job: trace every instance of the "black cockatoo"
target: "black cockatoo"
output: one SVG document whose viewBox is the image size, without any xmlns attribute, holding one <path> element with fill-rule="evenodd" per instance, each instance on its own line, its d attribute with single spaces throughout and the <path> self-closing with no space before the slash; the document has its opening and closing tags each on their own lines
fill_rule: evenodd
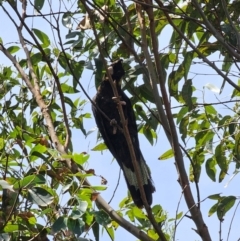
<svg viewBox="0 0 240 241">
<path fill-rule="evenodd" d="M 124 174 L 125 179 L 135 205 L 141 208 L 143 207 L 143 202 L 140 193 L 135 172 L 126 139 L 123 132 L 117 128 L 117 125 L 122 127 L 122 125 L 116 101 L 114 99 L 114 94 L 107 75 L 106 74 L 99 87 L 96 96 L 92 99 L 96 106 L 92 105 L 92 108 L 96 123 L 103 139 L 106 145 L 120 166 Z M 132 105 L 130 100 L 121 88 L 121 78 L 124 76 L 125 72 L 122 65 L 122 60 L 117 60 L 110 65 L 108 69 L 113 81 L 115 81 L 118 93 L 123 110 L 127 125 L 134 149 L 136 158 L 141 172 L 142 182 L 144 186 L 145 195 L 149 205 L 152 205 L 152 194 L 155 190 L 149 169 L 140 150 L 136 121 Z M 110 120 L 103 116 L 99 109 L 106 114 Z"/>
</svg>

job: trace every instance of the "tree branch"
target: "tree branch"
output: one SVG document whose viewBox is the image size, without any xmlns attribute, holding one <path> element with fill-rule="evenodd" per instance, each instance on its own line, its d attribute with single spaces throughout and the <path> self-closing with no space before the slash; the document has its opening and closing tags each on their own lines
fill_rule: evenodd
<svg viewBox="0 0 240 241">
<path fill-rule="evenodd" d="M 171 145 L 173 149 L 177 168 L 179 174 L 180 182 L 188 208 L 189 207 L 192 218 L 197 226 L 198 232 L 201 238 L 206 241 L 210 241 L 211 238 L 206 225 L 204 222 L 201 211 L 197 207 L 194 200 L 189 183 L 183 160 L 183 156 L 179 146 L 178 136 L 172 114 L 168 96 L 165 86 L 165 84 L 162 72 L 162 67 L 159 59 L 157 41 L 157 37 L 155 32 L 153 8 L 150 7 L 146 9 L 150 22 L 150 27 L 151 37 L 156 65 L 158 77 L 159 77 L 160 87 L 167 116 L 170 128 L 172 139 Z M 158 0 L 155 1 L 160 5 L 158 6 L 162 6 L 162 3 Z M 151 0 L 146 0 L 147 4 L 151 4 Z"/>
<path fill-rule="evenodd" d="M 41 53 L 43 57 L 47 63 L 50 70 L 53 76 L 56 83 L 58 89 L 62 108 L 63 112 L 63 116 L 66 128 L 66 138 L 64 146 L 65 149 L 67 149 L 69 142 L 71 138 L 71 134 L 68 121 L 64 99 L 64 96 L 61 89 L 61 85 L 59 79 L 52 66 L 48 57 L 35 36 L 31 30 L 29 28 L 27 24 L 26 24 L 17 10 L 17 9 L 12 6 L 12 7 L 19 19 L 22 25 L 26 29 L 28 33 L 32 38 L 36 44 L 38 49 Z M 30 57 L 29 52 L 27 48 L 24 48 L 27 57 L 28 65 L 29 63 L 29 68 L 32 66 Z M 38 97 L 42 98 L 41 96 L 39 87 L 36 86 L 36 90 L 39 92 Z M 1 6 L 6 13 L 7 11 L 2 4 Z M 30 69 L 31 73 L 34 77 L 35 75 L 35 73 Z M 34 83 L 38 83 L 37 78 L 33 79 L 37 82 Z M 25 46 L 23 39 L 22 40 L 24 45 Z M 21 37 L 20 40 L 21 42 Z"/>
</svg>

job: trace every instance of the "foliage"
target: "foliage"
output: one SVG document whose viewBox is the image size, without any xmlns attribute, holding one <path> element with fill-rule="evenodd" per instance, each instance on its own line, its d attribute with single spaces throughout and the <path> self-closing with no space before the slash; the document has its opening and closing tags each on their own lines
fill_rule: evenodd
<svg viewBox="0 0 240 241">
<path fill-rule="evenodd" d="M 240 88 L 238 77 L 239 65 L 239 1 L 171 1 L 167 2 L 149 1 L 98 0 L 94 1 L 60 1 L 54 6 L 43 0 L 27 1 L 13 1 L 9 0 L 0 2 L 2 15 L 10 24 L 11 32 L 16 32 L 15 38 L 1 33 L 0 49 L 1 58 L 5 58 L 0 70 L 0 165 L 2 176 L 0 181 L 2 201 L 0 216 L 0 234 L 2 240 L 78 240 L 85 240 L 91 230 L 96 241 L 100 240 L 100 229 L 104 228 L 112 241 L 116 238 L 116 230 L 121 226 L 141 240 L 177 240 L 176 231 L 182 229 L 178 225 L 185 217 L 191 217 L 192 224 L 202 240 L 209 240 L 216 235 L 206 228 L 200 203 L 206 200 L 200 198 L 201 190 L 200 186 L 202 179 L 209 183 L 226 181 L 228 174 L 237 176 L 240 167 L 239 122 L 239 107 L 238 100 Z M 119 202 L 119 208 L 116 212 L 100 195 L 106 188 L 106 180 L 100 176 L 101 185 L 90 186 L 89 181 L 98 176 L 95 169 L 88 169 L 91 154 L 79 148 L 75 150 L 72 138 L 72 132 L 81 132 L 81 141 L 97 131 L 86 127 L 93 116 L 87 106 L 91 101 L 88 91 L 88 80 L 83 79 L 84 70 L 92 72 L 95 88 L 99 86 L 106 69 L 106 61 L 110 62 L 119 58 L 123 59 L 126 74 L 122 86 L 131 98 L 137 120 L 139 131 L 153 147 L 157 149 L 163 137 L 159 135 L 159 129 L 164 130 L 171 147 L 159 155 L 159 160 L 175 159 L 179 182 L 189 213 L 184 213 L 176 206 L 176 215 L 170 218 L 166 209 L 159 204 L 154 205 L 151 209 L 141 210 L 134 206 L 130 196 L 124 197 Z M 232 215 L 231 210 L 239 205 L 237 192 L 230 195 L 211 194 L 208 199 L 216 201 L 213 206 L 208 206 L 208 216 L 216 214 L 221 227 L 225 216 Z M 218 76 L 218 88 L 207 75 L 208 83 L 199 91 L 198 76 L 203 74 L 214 73 Z M 227 89 L 228 99 L 214 102 L 205 95 L 223 94 Z M 105 150 L 106 146 L 98 135 L 99 142 L 90 149 L 99 153 Z M 195 184 L 196 190 L 190 185 L 189 181 Z M 224 232 L 220 229 L 220 241 Z M 162 45 L 163 41 L 167 41 L 166 47 Z M 176 176 L 171 179 L 175 182 Z"/>
</svg>

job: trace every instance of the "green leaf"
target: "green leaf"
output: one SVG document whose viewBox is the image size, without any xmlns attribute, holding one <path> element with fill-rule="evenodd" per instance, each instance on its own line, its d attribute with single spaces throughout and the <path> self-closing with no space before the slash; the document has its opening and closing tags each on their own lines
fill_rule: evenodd
<svg viewBox="0 0 240 241">
<path fill-rule="evenodd" d="M 68 85 L 64 83 L 63 84 L 62 82 L 61 87 L 63 93 L 74 94 L 75 92 L 75 91 L 72 86 Z"/>
<path fill-rule="evenodd" d="M 183 213 L 184 212 L 181 212 L 177 214 L 176 219 L 180 219 L 182 217 Z"/>
<path fill-rule="evenodd" d="M 183 118 L 188 112 L 188 107 L 184 106 L 184 108 L 183 106 L 177 114 L 177 124 L 181 123 L 180 122 Z"/>
<path fill-rule="evenodd" d="M 95 147 L 90 150 L 95 151 L 100 151 L 107 150 L 108 149 L 106 145 L 104 144 L 106 143 L 101 143 L 95 146 Z"/>
<path fill-rule="evenodd" d="M 39 10 L 39 12 L 42 8 L 44 4 L 45 0 L 34 0 L 34 5 L 35 9 Z"/>
<path fill-rule="evenodd" d="M 154 229 L 148 229 L 147 233 L 149 237 L 153 240 L 158 240 L 159 238 L 158 234 L 156 233 Z"/>
<path fill-rule="evenodd" d="M 135 218 L 132 210 L 131 209 L 126 212 L 126 213 L 131 222 L 134 222 Z"/>
<path fill-rule="evenodd" d="M 52 232 L 55 233 L 56 233 L 62 230 L 66 230 L 67 228 L 67 219 L 69 218 L 62 216 L 60 217 L 53 223 L 52 228 Z"/>
<path fill-rule="evenodd" d="M 208 175 L 211 180 L 215 182 L 216 180 L 216 166 L 215 168 L 216 164 L 217 164 L 215 159 L 213 158 L 209 158 L 206 162 L 205 166 L 207 175 Z"/>
<path fill-rule="evenodd" d="M 73 232 L 73 233 L 77 235 L 81 235 L 84 231 L 85 227 L 85 222 L 81 219 L 76 219 L 68 218 L 67 226 L 69 230 Z"/>
<path fill-rule="evenodd" d="M 235 134 L 235 141 L 236 139 L 234 147 L 235 157 L 237 160 L 240 160 L 240 134 L 239 132 L 236 136 Z"/>
<path fill-rule="evenodd" d="M 204 162 L 205 158 L 204 154 L 203 153 L 203 147 L 200 148 L 195 150 L 193 154 L 191 166 L 190 164 L 190 180 L 191 182 L 195 181 L 197 184 L 199 181 L 199 180 L 201 172 L 202 163 Z"/>
<path fill-rule="evenodd" d="M 48 35 L 47 35 L 43 32 L 37 29 L 33 28 L 32 30 L 38 38 L 42 43 L 42 48 L 47 48 L 48 46 L 49 48 L 50 42 Z"/>
<path fill-rule="evenodd" d="M 83 165 L 86 161 L 87 163 L 88 158 L 89 160 L 89 155 L 84 153 L 80 153 L 82 154 L 74 154 L 73 157 L 74 162 L 75 162 L 80 165 Z"/>
<path fill-rule="evenodd" d="M 168 79 L 168 83 L 170 95 L 176 98 L 177 100 L 178 92 L 178 84 L 180 80 L 181 80 L 184 75 L 184 69 L 182 65 L 180 65 L 177 71 L 172 71 L 169 75 Z"/>
<path fill-rule="evenodd" d="M 39 51 L 38 53 L 36 53 L 32 55 L 31 56 L 31 60 L 33 65 L 37 65 L 41 60 L 42 62 L 42 55 Z"/>
<path fill-rule="evenodd" d="M 138 218 L 145 219 L 146 219 L 146 215 L 143 213 L 142 209 L 140 209 L 135 206 L 132 208 L 133 214 L 134 216 Z"/>
<path fill-rule="evenodd" d="M 143 120 L 147 122 L 148 120 L 148 116 L 147 118 L 146 112 L 140 104 L 135 104 L 134 107 L 136 109 L 137 115 L 141 116 Z"/>
<path fill-rule="evenodd" d="M 106 226 L 111 222 L 111 220 L 108 215 L 107 213 L 102 210 L 101 211 L 97 211 L 93 212 L 94 216 L 95 216 L 96 222 L 105 227 Z"/>
<path fill-rule="evenodd" d="M 20 224 L 8 224 L 4 227 L 3 231 L 7 233 L 12 233 L 22 231 L 27 229 L 27 228 Z"/>
<path fill-rule="evenodd" d="M 91 186 L 92 189 L 98 191 L 103 191 L 107 189 L 107 187 L 105 186 Z"/>
<path fill-rule="evenodd" d="M 163 214 L 163 210 L 161 206 L 162 205 L 156 204 L 158 205 L 154 205 L 152 208 L 152 211 L 153 213 L 156 217 L 161 216 L 162 212 Z"/>
<path fill-rule="evenodd" d="M 4 139 L 2 138 L 0 138 L 0 149 L 1 151 L 4 147 Z"/>
<path fill-rule="evenodd" d="M 232 120 L 229 124 L 229 126 L 228 127 L 230 136 L 232 136 L 235 140 L 234 136 L 236 129 L 236 120 Z"/>
<path fill-rule="evenodd" d="M 100 234 L 99 231 L 99 224 L 96 222 L 94 222 L 94 224 L 92 226 L 93 233 L 96 241 L 99 241 Z"/>
<path fill-rule="evenodd" d="M 224 149 L 222 143 L 218 145 L 215 150 L 215 157 L 218 165 L 221 169 L 223 172 L 227 173 L 228 167 L 227 159 L 226 158 Z"/>
<path fill-rule="evenodd" d="M 96 223 L 94 219 L 94 217 L 92 213 L 90 212 L 92 211 L 86 211 L 83 216 L 82 218 L 83 220 L 86 224 L 86 225 L 90 226 L 94 224 L 92 223 Z M 91 202 L 91 204 L 90 207 L 92 204 Z"/>
<path fill-rule="evenodd" d="M 47 191 L 44 189 L 40 187 L 35 187 L 33 188 L 28 190 L 28 199 L 32 202 L 38 205 L 43 207 L 47 206 L 53 202 L 54 200 L 53 196 Z"/>
<path fill-rule="evenodd" d="M 37 175 L 30 175 L 25 177 L 21 180 L 20 181 L 15 183 L 14 185 L 14 189 L 26 188 L 29 187 L 34 186 L 38 184 L 45 184 L 46 180 L 45 180 L 44 176 L 43 176 L 39 174 Z"/>
<path fill-rule="evenodd" d="M 112 241 L 114 241 L 114 231 L 113 227 L 110 227 L 106 226 L 103 228 L 105 228 L 108 234 Z"/>
<path fill-rule="evenodd" d="M 217 200 L 221 199 L 221 198 L 220 194 L 215 194 L 208 196 L 208 198 L 213 200 Z"/>
<path fill-rule="evenodd" d="M 210 209 L 208 213 L 208 215 L 209 217 L 216 212 L 218 207 L 218 203 L 217 203 L 213 205 Z"/>
<path fill-rule="evenodd" d="M 193 52 L 186 52 L 188 53 L 184 54 L 183 69 L 184 67 L 184 76 L 186 80 L 187 78 L 187 77 L 189 70 L 190 69 L 193 57 Z"/>
<path fill-rule="evenodd" d="M 30 153 L 30 160 L 33 161 L 37 160 L 39 158 L 43 159 L 44 160 L 45 160 L 45 156 L 42 154 L 45 153 L 47 151 L 47 147 L 43 145 L 39 144 L 38 144 L 33 148 L 32 149 Z"/>
<path fill-rule="evenodd" d="M 63 14 L 62 21 L 63 26 L 65 26 L 67 28 L 72 29 L 72 22 L 71 21 L 72 17 L 72 13 L 71 12 L 67 12 Z"/>
<path fill-rule="evenodd" d="M 213 106 L 209 105 L 208 105 L 204 107 L 207 114 L 211 114 L 215 116 L 216 114 L 217 116 L 217 112 Z"/>
<path fill-rule="evenodd" d="M 179 130 L 182 135 L 181 134 L 181 138 L 185 144 L 185 137 L 186 139 L 188 129 L 187 129 L 189 122 L 189 116 L 185 116 L 184 119 L 183 117 L 180 123 Z"/>
<path fill-rule="evenodd" d="M 96 68 L 95 75 L 95 85 L 97 89 L 98 87 L 101 83 L 104 75 L 104 70 L 103 72 L 104 65 L 101 59 L 97 58 L 94 59 L 94 60 Z"/>
<path fill-rule="evenodd" d="M 126 198 L 123 198 L 119 204 L 119 207 L 122 208 L 129 202 L 129 197 L 124 197 Z"/>
<path fill-rule="evenodd" d="M 219 176 L 219 182 L 223 182 L 222 181 L 225 177 L 227 173 L 228 172 L 226 172 L 222 170 L 221 169 Z"/>
<path fill-rule="evenodd" d="M 204 146 L 211 140 L 212 140 L 215 134 L 213 131 L 209 130 L 207 131 L 202 131 L 196 134 L 195 138 L 196 142 L 196 146 L 200 146 L 198 147 Z"/>
<path fill-rule="evenodd" d="M 20 50 L 20 47 L 16 46 L 11 46 L 7 49 L 10 54 L 14 54 L 15 53 L 19 50 Z"/>
<path fill-rule="evenodd" d="M 235 196 L 229 196 L 224 198 L 223 198 L 220 202 L 217 208 L 217 215 L 220 221 L 221 220 L 222 220 L 225 215 L 233 206 L 235 204 L 236 198 Z"/>
<path fill-rule="evenodd" d="M 172 158 L 174 156 L 173 149 L 170 149 L 167 151 L 158 158 L 158 160 L 166 160 Z"/>
<path fill-rule="evenodd" d="M 77 82 L 80 78 L 82 74 L 84 68 L 85 62 L 86 61 L 79 61 L 77 62 L 72 60 L 72 61 L 69 62 L 71 69 L 73 72 L 74 73 L 70 72 L 74 77 L 74 83 L 76 82 L 77 84 Z"/>
<path fill-rule="evenodd" d="M 37 221 L 35 217 L 32 217 L 28 218 L 28 223 L 32 225 L 34 225 L 38 222 Z"/>
<path fill-rule="evenodd" d="M 232 55 L 231 57 L 229 54 L 225 54 L 227 55 L 225 56 L 223 61 L 222 70 L 228 73 L 229 72 L 231 67 L 233 63 Z"/>
<path fill-rule="evenodd" d="M 153 134 L 151 129 L 149 125 L 148 126 L 147 124 L 143 126 L 143 133 L 147 139 L 150 143 L 151 145 L 155 144 L 153 142 Z"/>
<path fill-rule="evenodd" d="M 151 90 L 148 89 L 150 88 L 147 88 L 145 84 L 138 86 L 135 90 L 137 94 L 138 94 L 140 98 L 142 97 L 147 100 L 153 103 L 155 103 L 155 100 Z"/>
<path fill-rule="evenodd" d="M 231 118 L 231 116 L 229 115 L 227 115 L 223 117 L 218 123 L 218 128 L 224 128 L 224 125 L 228 124 L 230 122 Z"/>
<path fill-rule="evenodd" d="M 189 79 L 186 81 L 185 82 L 182 89 L 182 95 L 183 99 L 188 107 L 190 112 L 193 108 L 192 97 L 192 81 L 193 80 Z"/>
<path fill-rule="evenodd" d="M 86 211 L 88 206 L 88 203 L 86 201 L 78 200 L 78 209 L 82 216 Z"/>
</svg>

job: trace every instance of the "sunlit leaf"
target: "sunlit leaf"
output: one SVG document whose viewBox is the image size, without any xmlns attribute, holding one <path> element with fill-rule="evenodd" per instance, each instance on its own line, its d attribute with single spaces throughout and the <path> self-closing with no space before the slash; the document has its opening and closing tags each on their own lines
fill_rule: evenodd
<svg viewBox="0 0 240 241">
<path fill-rule="evenodd" d="M 89 158 L 89 154 L 81 153 L 79 154 L 74 154 L 73 157 L 74 162 L 75 162 L 80 165 L 83 165 Z"/>
<path fill-rule="evenodd" d="M 45 48 L 47 48 L 50 44 L 50 40 L 47 34 L 46 34 L 40 30 L 38 29 L 33 28 L 32 30 L 38 38 L 42 43 L 42 47 Z"/>
<path fill-rule="evenodd" d="M 33 161 L 34 161 L 38 159 L 38 158 L 45 159 L 45 156 L 43 154 L 47 149 L 47 147 L 43 145 L 39 144 L 37 144 L 33 149 L 32 147 L 31 154 L 30 158 L 32 162 Z"/>
<path fill-rule="evenodd" d="M 114 241 L 114 231 L 113 227 L 111 227 L 105 226 L 105 228 L 108 234 L 112 241 Z"/>
<path fill-rule="evenodd" d="M 173 150 L 171 149 L 169 149 L 169 150 L 162 154 L 158 159 L 161 160 L 165 160 L 169 159 L 174 156 Z"/>
<path fill-rule="evenodd" d="M 210 83 L 208 83 L 204 86 L 213 92 L 218 93 L 220 92 L 220 89 L 212 84 Z"/>
<path fill-rule="evenodd" d="M 72 86 L 68 85 L 64 83 L 61 84 L 61 88 L 64 94 L 65 93 L 70 93 L 68 94 L 72 93 L 76 93 Z"/>
<path fill-rule="evenodd" d="M 209 114 L 216 115 L 217 113 L 217 112 L 213 106 L 212 105 L 208 105 L 204 107 L 207 114 Z"/>
<path fill-rule="evenodd" d="M 180 219 L 182 217 L 183 213 L 184 212 L 181 212 L 177 214 L 176 219 Z"/>
<path fill-rule="evenodd" d="M 40 206 L 47 206 L 52 203 L 54 198 L 53 197 L 49 192 L 42 188 L 38 187 L 34 187 L 34 188 L 28 190 L 28 199 L 36 204 Z"/>
<path fill-rule="evenodd" d="M 101 143 L 99 144 L 90 150 L 95 151 L 102 151 L 108 149 L 106 145 L 103 143 Z"/>
<path fill-rule="evenodd" d="M 105 186 L 91 186 L 92 189 L 98 191 L 103 191 L 107 189 L 107 187 Z"/>
<path fill-rule="evenodd" d="M 25 177 L 21 180 L 20 181 L 15 183 L 14 185 L 14 189 L 25 188 L 34 186 L 38 184 L 44 184 L 46 181 L 43 175 L 37 174 L 39 175 L 30 175 Z"/>
<path fill-rule="evenodd" d="M 6 233 L 12 233 L 21 231 L 26 230 L 27 230 L 27 228 L 20 224 L 9 224 L 8 222 L 6 226 L 5 224 L 3 231 Z"/>
<path fill-rule="evenodd" d="M 158 240 L 159 236 L 158 235 L 154 229 L 149 229 L 147 233 L 149 237 L 153 239 L 154 240 Z"/>
<path fill-rule="evenodd" d="M 13 185 L 10 185 L 7 181 L 3 180 L 0 180 L 0 185 L 2 188 L 3 189 L 7 189 L 13 192 L 15 192 L 13 188 Z"/>
<path fill-rule="evenodd" d="M 65 26 L 67 28 L 72 29 L 72 21 L 71 23 L 72 18 L 72 14 L 69 12 L 67 12 L 63 14 L 62 18 L 62 22 L 63 26 Z"/>
</svg>

